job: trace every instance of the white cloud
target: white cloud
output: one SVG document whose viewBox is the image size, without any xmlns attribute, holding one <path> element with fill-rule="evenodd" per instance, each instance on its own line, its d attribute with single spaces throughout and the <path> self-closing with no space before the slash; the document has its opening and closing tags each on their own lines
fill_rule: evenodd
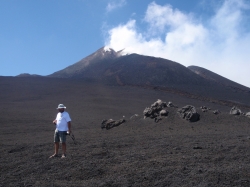
<svg viewBox="0 0 250 187">
<path fill-rule="evenodd" d="M 126 0 L 111 0 L 108 4 L 106 8 L 106 11 L 109 12 L 113 11 L 113 10 L 124 6 L 125 4 L 126 6 Z"/>
<path fill-rule="evenodd" d="M 116 50 L 125 49 L 127 53 L 134 53 L 165 58 L 178 62 L 186 66 L 193 65 L 201 66 L 230 79 L 247 86 L 250 87 L 250 80 L 248 77 L 250 66 L 250 55 L 249 51 L 250 45 L 250 27 L 246 28 L 246 22 L 245 11 L 249 9 L 249 3 L 245 0 L 225 0 L 223 4 L 217 9 L 215 14 L 204 23 L 195 18 L 193 14 L 188 14 L 183 12 L 168 5 L 163 6 L 159 5 L 154 2 L 148 5 L 144 20 L 148 25 L 148 30 L 144 33 L 140 33 L 137 28 L 136 20 L 129 20 L 126 24 L 118 26 L 109 30 L 109 37 L 106 42 L 106 45 Z"/>
<path fill-rule="evenodd" d="M 145 21 L 147 21 L 149 23 L 150 27 L 150 29 L 156 29 L 159 31 L 163 32 L 165 27 L 168 26 L 175 28 L 173 27 L 178 27 L 178 25 L 185 23 L 187 20 L 187 16 L 178 10 L 173 10 L 173 9 L 170 5 L 162 6 L 158 5 L 154 2 L 149 5 L 147 10 L 146 12 Z"/>
</svg>

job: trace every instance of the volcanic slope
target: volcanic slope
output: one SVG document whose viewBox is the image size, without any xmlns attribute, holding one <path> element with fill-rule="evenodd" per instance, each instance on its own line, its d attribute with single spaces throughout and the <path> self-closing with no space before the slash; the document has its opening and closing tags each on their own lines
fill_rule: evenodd
<svg viewBox="0 0 250 187">
<path fill-rule="evenodd" d="M 0 185 L 5 187 L 12 186 L 53 186 L 57 187 L 70 186 L 76 187 L 83 186 L 98 186 L 102 187 L 111 186 L 211 186 L 250 186 L 250 151 L 249 147 L 250 123 L 249 118 L 242 116 L 235 116 L 229 115 L 230 107 L 207 101 L 194 99 L 177 94 L 158 90 L 139 87 L 107 85 L 78 79 L 69 79 L 38 77 L 0 77 L 0 123 L 1 127 L 0 144 Z M 72 129 L 78 145 L 74 144 L 70 137 L 67 137 L 67 158 L 64 160 L 60 158 L 48 159 L 53 152 L 53 141 L 54 127 L 52 123 L 57 113 L 56 107 L 60 103 L 65 104 L 72 119 Z M 180 107 L 190 104 L 196 107 L 201 116 L 199 122 L 191 123 L 180 118 L 176 112 L 178 108 L 168 108 L 169 116 L 156 123 L 151 119 L 143 119 L 142 111 L 158 99 L 161 99 L 166 102 L 171 101 L 176 105 Z M 120 126 L 107 130 L 102 130 L 100 125 L 102 120 L 111 118 L 115 120 L 123 118 L 127 121 Z M 199 107 L 204 105 L 213 110 L 203 113 Z M 217 116 L 211 112 L 216 108 L 222 112 Z M 242 110 L 248 112 L 250 108 Z M 134 114 L 139 116 L 131 118 Z"/>
<path fill-rule="evenodd" d="M 74 64 L 50 75 L 47 77 L 64 78 L 85 79 L 99 81 L 109 85 L 127 85 L 152 88 L 154 89 L 158 89 L 186 95 L 191 95 L 189 96 L 203 99 L 205 98 L 210 101 L 215 100 L 215 102 L 230 102 L 242 105 L 250 105 L 250 90 L 235 89 L 236 85 L 243 87 L 235 82 L 234 87 L 229 87 L 217 81 L 202 77 L 188 68 L 178 63 L 166 59 L 140 55 L 136 54 L 132 54 L 122 55 L 123 51 L 115 52 L 113 49 L 105 50 L 105 48 L 101 48 L 94 53 Z"/>
<path fill-rule="evenodd" d="M 189 66 L 188 68 L 194 72 L 195 73 L 199 75 L 208 80 L 214 81 L 222 85 L 229 87 L 233 89 L 238 90 L 249 92 L 250 90 L 250 88 L 247 87 L 239 84 L 226 78 L 219 75 L 211 71 L 201 67 L 195 66 Z"/>
</svg>

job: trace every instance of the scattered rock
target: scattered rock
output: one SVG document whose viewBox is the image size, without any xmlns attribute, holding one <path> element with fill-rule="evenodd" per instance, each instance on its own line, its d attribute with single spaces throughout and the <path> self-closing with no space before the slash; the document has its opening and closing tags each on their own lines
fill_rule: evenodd
<svg viewBox="0 0 250 187">
<path fill-rule="evenodd" d="M 211 109 L 205 106 L 201 106 L 200 109 L 201 107 L 202 112 L 207 112 L 208 110 L 212 110 Z"/>
<path fill-rule="evenodd" d="M 230 114 L 235 115 L 241 115 L 242 113 L 240 109 L 234 106 L 233 106 L 230 111 Z"/>
<path fill-rule="evenodd" d="M 166 102 L 162 102 L 162 100 L 158 99 L 156 102 L 151 105 L 151 107 L 158 107 L 159 106 L 166 107 Z"/>
<path fill-rule="evenodd" d="M 130 119 L 140 116 L 137 114 L 135 114 L 131 116 Z"/>
<path fill-rule="evenodd" d="M 155 120 L 155 122 L 157 122 L 163 118 L 160 117 L 166 117 L 168 115 L 168 111 L 165 109 L 167 106 L 166 102 L 162 102 L 159 98 L 156 102 L 151 105 L 151 107 L 146 107 L 144 111 L 143 110 L 144 119 L 148 117 L 150 117 L 150 118 Z"/>
<path fill-rule="evenodd" d="M 116 121 L 112 119 L 106 120 L 106 119 L 102 121 L 101 126 L 102 129 L 106 128 L 106 130 L 108 130 L 112 128 L 120 125 L 125 122 L 125 119 L 116 120 Z"/>
<path fill-rule="evenodd" d="M 197 146 L 197 145 L 192 148 L 194 149 L 202 149 L 202 147 L 201 146 Z"/>
<path fill-rule="evenodd" d="M 167 107 L 170 107 L 177 108 L 179 107 L 175 105 L 171 102 L 168 102 Z"/>
<path fill-rule="evenodd" d="M 168 115 L 168 111 L 164 109 L 160 111 L 159 115 L 162 116 L 167 116 Z"/>
<path fill-rule="evenodd" d="M 250 118 L 250 112 L 248 112 L 244 115 Z"/>
<path fill-rule="evenodd" d="M 214 110 L 213 113 L 216 114 L 216 115 L 222 113 L 218 110 Z"/>
<path fill-rule="evenodd" d="M 199 120 L 200 119 L 200 115 L 196 112 L 196 108 L 194 106 L 190 105 L 187 105 L 183 107 L 176 112 L 179 114 L 180 118 L 181 116 L 184 120 L 185 119 L 191 122 L 195 122 Z"/>
</svg>

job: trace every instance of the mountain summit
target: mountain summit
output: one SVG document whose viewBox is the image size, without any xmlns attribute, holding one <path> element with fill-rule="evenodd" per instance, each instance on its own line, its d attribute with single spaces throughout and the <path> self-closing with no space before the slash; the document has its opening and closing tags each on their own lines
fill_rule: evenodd
<svg viewBox="0 0 250 187">
<path fill-rule="evenodd" d="M 94 53 L 74 64 L 56 72 L 50 75 L 48 75 L 49 77 L 68 78 L 82 78 L 86 77 L 95 78 L 100 77 L 101 69 L 105 66 L 109 65 L 111 61 L 112 61 L 120 56 L 121 56 L 121 51 L 116 52 L 112 49 L 107 49 L 103 47 L 102 47 Z"/>
</svg>

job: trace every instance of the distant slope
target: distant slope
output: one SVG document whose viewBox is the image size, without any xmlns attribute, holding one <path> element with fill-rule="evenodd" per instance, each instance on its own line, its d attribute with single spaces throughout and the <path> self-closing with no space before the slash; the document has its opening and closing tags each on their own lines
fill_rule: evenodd
<svg viewBox="0 0 250 187">
<path fill-rule="evenodd" d="M 201 67 L 195 66 L 189 66 L 188 68 L 198 75 L 199 75 L 204 78 L 208 80 L 213 81 L 220 84 L 237 90 L 237 89 L 245 91 L 250 91 L 250 88 L 247 87 L 230 80 L 213 72 Z"/>
<path fill-rule="evenodd" d="M 143 85 L 164 86 L 177 85 L 177 84 L 181 85 L 190 84 L 196 84 L 201 81 L 200 77 L 195 74 L 184 66 L 180 64 L 166 59 L 140 55 L 136 54 L 129 54 L 131 55 L 122 56 L 114 60 L 114 63 L 106 68 L 103 75 L 106 79 L 112 80 L 116 80 L 116 82 L 120 84 L 137 85 Z"/>
<path fill-rule="evenodd" d="M 25 73 L 23 73 L 16 76 L 17 77 L 43 77 L 41 75 L 33 74 Z"/>
</svg>

